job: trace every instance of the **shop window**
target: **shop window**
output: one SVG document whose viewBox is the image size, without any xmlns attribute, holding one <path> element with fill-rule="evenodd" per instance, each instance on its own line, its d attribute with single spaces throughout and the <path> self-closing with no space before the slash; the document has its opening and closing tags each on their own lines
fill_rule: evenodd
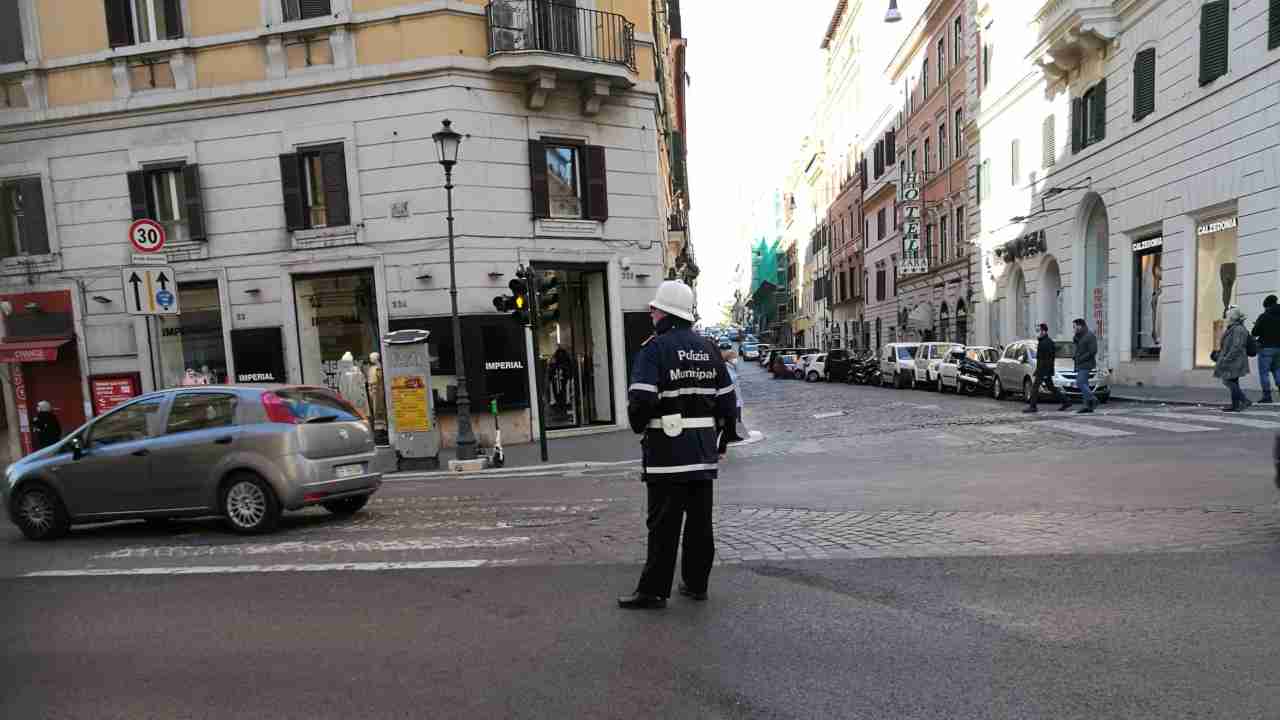
<svg viewBox="0 0 1280 720">
<path fill-rule="evenodd" d="M 1226 328 L 1226 309 L 1237 302 L 1238 290 L 1238 254 L 1237 219 L 1233 216 L 1202 222 L 1197 228 L 1195 351 L 1195 365 L 1203 367 L 1212 366 L 1210 355 L 1217 347 Z"/>
<path fill-rule="evenodd" d="M 105 0 L 106 20 L 109 40 L 112 47 L 118 47 L 184 37 L 181 8 L 181 0 Z"/>
<path fill-rule="evenodd" d="M 21 62 L 25 60 L 25 55 L 23 43 L 22 26 L 18 2 L 5 2 L 0 4 L 0 63 L 8 63 Z"/>
<path fill-rule="evenodd" d="M 146 167 L 141 170 L 128 173 L 127 177 L 133 219 L 150 218 L 163 224 L 170 239 L 175 242 L 187 240 L 200 241 L 207 239 L 198 165 L 181 163 Z"/>
<path fill-rule="evenodd" d="M 50 251 L 41 178 L 24 178 L 20 179 L 0 181 L 0 258 L 19 256 L 48 254 Z"/>
<path fill-rule="evenodd" d="M 286 21 L 302 20 L 327 16 L 331 13 L 331 5 L 330 0 L 283 0 L 284 17 Z"/>
<path fill-rule="evenodd" d="M 606 275 L 603 269 L 552 268 L 538 267 L 536 271 L 543 274 L 543 286 L 552 285 L 557 288 L 555 301 L 549 310 L 545 292 L 542 300 L 543 322 L 534 341 L 543 382 L 546 424 L 548 428 L 574 427 L 613 422 L 612 373 L 610 346 L 610 323 Z"/>
<path fill-rule="evenodd" d="M 287 228 L 291 230 L 346 226 L 350 224 L 350 210 L 344 147 L 341 142 L 327 145 L 304 148 L 295 153 L 280 155 L 281 176 Z"/>
<path fill-rule="evenodd" d="M 608 220 L 608 197 L 606 175 L 605 151 L 603 147 L 566 141 L 546 141 L 530 140 L 529 145 L 530 173 L 533 213 L 536 218 L 588 219 L 601 221 Z"/>
<path fill-rule="evenodd" d="M 1104 79 L 1084 92 L 1082 96 L 1072 100 L 1072 138 L 1073 154 L 1105 139 L 1106 109 L 1106 80 Z"/>
<path fill-rule="evenodd" d="M 1156 53 L 1155 48 L 1148 48 L 1136 53 L 1133 69 L 1133 120 L 1139 121 L 1154 112 L 1155 98 L 1155 75 Z"/>
<path fill-rule="evenodd" d="M 380 336 L 373 273 L 369 269 L 312 276 L 298 276 L 293 279 L 302 376 L 302 383 L 323 385 L 337 392 L 341 392 L 339 384 L 340 362 L 346 353 L 350 353 L 357 367 L 363 368 L 370 363 L 370 354 L 379 352 Z M 368 402 L 361 403 L 359 398 L 345 398 L 358 408 L 368 408 Z"/>
<path fill-rule="evenodd" d="M 198 431 L 233 426 L 238 396 L 226 393 L 181 393 L 173 400 L 165 429 L 165 434 L 173 434 Z"/>
<path fill-rule="evenodd" d="M 216 282 L 179 284 L 177 291 L 181 314 L 174 316 L 159 316 L 157 326 L 157 366 L 160 387 L 198 386 L 225 383 L 227 379 L 227 367 L 219 290 Z"/>
<path fill-rule="evenodd" d="M 1213 2 L 1208 2 L 1201 6 L 1200 31 L 1200 54 L 1199 83 L 1202 87 L 1228 73 L 1229 59 L 1229 6 L 1227 0 L 1217 0 Z M 1275 22 L 1275 10 L 1273 7 L 1271 22 L 1273 29 Z"/>
<path fill-rule="evenodd" d="M 1133 327 L 1133 358 L 1138 359 L 1154 359 L 1160 356 L 1162 337 L 1163 262 L 1162 261 L 1163 239 L 1158 236 L 1140 239 L 1133 243 L 1134 258 Z"/>
</svg>

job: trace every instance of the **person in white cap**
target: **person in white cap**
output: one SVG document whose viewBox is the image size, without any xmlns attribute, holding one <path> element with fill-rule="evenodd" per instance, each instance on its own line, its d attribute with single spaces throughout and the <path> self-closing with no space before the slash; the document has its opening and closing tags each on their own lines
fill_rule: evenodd
<svg viewBox="0 0 1280 720">
<path fill-rule="evenodd" d="M 719 352 L 693 331 L 693 291 L 684 283 L 668 280 L 661 285 L 649 307 L 656 333 L 642 348 L 635 361 L 628 397 L 628 419 L 633 430 L 643 436 L 643 479 L 647 486 L 647 559 L 635 593 L 617 599 L 620 607 L 631 609 L 653 609 L 665 607 L 673 583 L 676 558 L 683 524 L 683 555 L 679 593 L 695 600 L 705 600 L 714 553 L 712 522 L 713 482 L 717 476 L 717 421 L 731 422 L 736 414 L 736 399 L 733 385 Z"/>
</svg>

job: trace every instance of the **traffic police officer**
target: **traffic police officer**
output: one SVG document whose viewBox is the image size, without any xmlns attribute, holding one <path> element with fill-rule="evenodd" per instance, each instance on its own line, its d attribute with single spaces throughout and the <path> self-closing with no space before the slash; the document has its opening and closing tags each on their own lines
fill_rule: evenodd
<svg viewBox="0 0 1280 720">
<path fill-rule="evenodd" d="M 706 600 L 708 579 L 714 556 L 712 521 L 712 486 L 717 474 L 717 419 L 729 420 L 736 415 L 736 400 L 731 380 L 719 352 L 693 331 L 693 291 L 681 281 L 665 281 L 649 306 L 656 333 L 638 352 L 629 389 L 628 416 L 633 431 L 643 435 L 643 478 L 647 487 L 648 553 L 636 593 L 617 599 L 623 609 L 664 608 L 673 583 L 677 551 L 683 523 L 683 549 L 681 594 L 696 600 Z"/>
</svg>

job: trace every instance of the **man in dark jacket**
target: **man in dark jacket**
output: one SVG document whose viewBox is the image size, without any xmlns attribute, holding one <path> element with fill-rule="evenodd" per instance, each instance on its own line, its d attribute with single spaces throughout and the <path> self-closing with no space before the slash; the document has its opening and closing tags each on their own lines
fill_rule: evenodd
<svg viewBox="0 0 1280 720">
<path fill-rule="evenodd" d="M 1046 385 L 1052 391 L 1055 402 L 1061 403 L 1059 411 L 1064 411 L 1070 407 L 1071 403 L 1061 393 L 1054 383 L 1053 378 L 1055 373 L 1056 351 L 1055 343 L 1049 335 L 1047 324 L 1042 323 L 1038 326 L 1039 334 L 1037 345 L 1036 366 L 1031 394 L 1027 399 L 1029 406 L 1022 412 L 1027 413 L 1034 413 L 1038 411 L 1037 403 L 1042 385 Z"/>
<path fill-rule="evenodd" d="M 37 405 L 37 412 L 31 424 L 31 429 L 37 450 L 46 448 L 60 441 L 62 437 L 62 430 L 59 422 L 52 410 L 51 404 L 47 401 L 39 401 Z"/>
<path fill-rule="evenodd" d="M 734 389 L 721 355 L 693 331 L 693 292 L 685 283 L 667 280 L 660 286 L 649 310 L 657 332 L 637 354 L 629 389 L 628 416 L 632 430 L 643 435 L 643 478 L 647 486 L 648 549 L 646 562 L 635 593 L 618 599 L 618 606 L 629 609 L 664 608 L 671 590 L 683 523 L 683 549 L 681 595 L 704 601 L 715 550 L 712 528 L 712 490 L 718 467 L 717 421 L 731 422 L 737 413 Z"/>
<path fill-rule="evenodd" d="M 1257 319 L 1250 334 L 1257 339 L 1259 347 L 1257 361 L 1262 393 L 1261 403 L 1272 403 L 1271 382 L 1274 378 L 1277 388 L 1280 388 L 1280 302 L 1275 294 L 1266 297 L 1263 302 L 1264 311 Z"/>
<path fill-rule="evenodd" d="M 1074 331 L 1073 341 L 1074 345 L 1073 361 L 1076 373 L 1076 386 L 1081 394 L 1084 407 L 1077 413 L 1092 413 L 1097 402 L 1089 383 L 1090 373 L 1096 369 L 1098 347 L 1096 335 L 1089 329 L 1086 322 L 1083 318 L 1078 318 L 1073 321 Z"/>
</svg>

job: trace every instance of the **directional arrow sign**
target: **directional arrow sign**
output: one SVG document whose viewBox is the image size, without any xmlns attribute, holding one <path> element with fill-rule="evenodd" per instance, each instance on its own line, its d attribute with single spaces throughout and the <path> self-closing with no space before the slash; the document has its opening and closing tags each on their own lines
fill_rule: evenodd
<svg viewBox="0 0 1280 720">
<path fill-rule="evenodd" d="M 128 312 L 133 315 L 178 315 L 180 310 L 177 292 L 168 288 L 173 284 L 176 290 L 176 276 L 171 266 L 156 266 L 134 266 L 122 268 L 122 285 Z"/>
</svg>

